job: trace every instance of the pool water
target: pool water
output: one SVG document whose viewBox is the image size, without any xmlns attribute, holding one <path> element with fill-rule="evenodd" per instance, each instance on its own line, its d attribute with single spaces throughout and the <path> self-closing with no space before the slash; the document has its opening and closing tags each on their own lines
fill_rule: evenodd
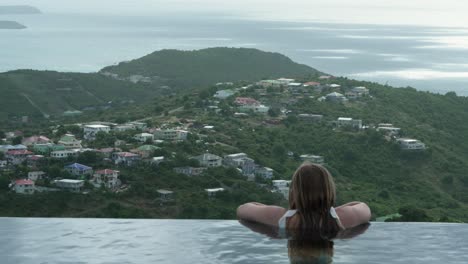
<svg viewBox="0 0 468 264">
<path fill-rule="evenodd" d="M 366 229 L 347 237 L 356 236 L 349 239 L 337 239 L 332 242 L 302 245 L 283 239 L 272 238 L 268 230 L 257 230 L 261 233 L 255 232 L 236 221 L 174 220 L 131 220 L 97 219 L 0 218 L 0 259 L 2 264 L 19 263 L 197 263 L 359 263 L 442 263 L 447 264 L 468 263 L 468 224 L 398 223 L 373 223 Z"/>
</svg>

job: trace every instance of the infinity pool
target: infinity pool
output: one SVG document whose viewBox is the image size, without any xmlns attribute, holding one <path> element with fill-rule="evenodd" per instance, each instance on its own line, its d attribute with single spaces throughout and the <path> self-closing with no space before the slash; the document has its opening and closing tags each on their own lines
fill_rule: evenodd
<svg viewBox="0 0 468 264">
<path fill-rule="evenodd" d="M 0 259 L 2 264 L 17 263 L 184 263 L 328 263 L 406 263 L 441 263 L 445 264 L 468 263 L 468 225 L 460 224 L 392 223 L 372 223 L 365 232 L 351 239 L 338 239 L 327 246 L 327 250 L 315 250 L 310 247 L 296 251 L 303 255 L 321 255 L 316 262 L 295 261 L 288 241 L 284 239 L 277 239 L 255 232 L 235 221 L 169 220 L 126 220 L 104 219 L 64 219 L 0 218 Z"/>
</svg>

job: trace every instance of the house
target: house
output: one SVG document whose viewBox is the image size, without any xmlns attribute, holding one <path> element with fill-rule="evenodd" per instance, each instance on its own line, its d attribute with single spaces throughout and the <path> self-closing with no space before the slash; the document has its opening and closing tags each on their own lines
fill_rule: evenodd
<svg viewBox="0 0 468 264">
<path fill-rule="evenodd" d="M 255 104 L 245 104 L 247 105 L 242 105 L 239 107 L 239 111 L 243 112 L 247 112 L 252 111 L 258 113 L 264 113 L 262 114 L 268 113 L 268 112 L 270 108 L 267 106 L 260 104 L 259 105 Z"/>
<path fill-rule="evenodd" d="M 268 87 L 277 88 L 282 87 L 283 83 L 277 80 L 262 80 L 258 82 L 255 84 L 264 88 L 270 88 Z"/>
<path fill-rule="evenodd" d="M 190 167 L 186 166 L 188 167 L 178 167 L 174 168 L 174 171 L 177 173 L 184 174 L 188 176 L 197 176 L 203 173 L 207 168 L 201 167 L 195 168 L 197 167 Z"/>
<path fill-rule="evenodd" d="M 369 89 L 365 88 L 367 87 L 359 86 L 361 87 L 356 87 L 352 88 L 351 92 L 355 94 L 359 97 L 368 96 L 369 94 Z"/>
<path fill-rule="evenodd" d="M 285 86 L 290 84 L 291 83 L 292 83 L 296 80 L 294 79 L 284 78 L 280 78 L 276 80 L 280 83 L 280 84 Z"/>
<path fill-rule="evenodd" d="M 3 152 L 4 153 L 8 151 L 17 150 L 27 150 L 27 147 L 23 145 L 19 144 L 21 145 L 0 145 L 0 152 Z"/>
<path fill-rule="evenodd" d="M 401 149 L 406 150 L 424 150 L 426 149 L 426 145 L 420 141 L 415 139 L 405 138 L 399 138 L 401 139 L 397 139 L 398 144 L 400 145 Z"/>
<path fill-rule="evenodd" d="M 75 157 L 79 155 L 79 152 L 75 150 L 62 150 L 58 151 L 53 151 L 50 153 L 50 157 L 52 158 L 61 159 L 65 159 L 69 157 Z"/>
<path fill-rule="evenodd" d="M 362 120 L 354 120 L 353 118 L 339 117 L 336 122 L 336 125 L 339 127 L 350 127 L 358 129 L 362 129 L 363 128 L 362 124 Z"/>
<path fill-rule="evenodd" d="M 123 124 L 125 125 L 118 125 L 114 127 L 113 128 L 114 131 L 119 132 L 123 132 L 131 130 L 135 130 L 135 127 L 133 125 L 127 124 Z"/>
<path fill-rule="evenodd" d="M 117 152 L 121 152 L 121 149 L 119 148 L 101 148 L 103 149 L 99 149 L 95 152 L 101 153 L 100 154 L 106 158 L 111 158 L 112 154 L 112 153 Z"/>
<path fill-rule="evenodd" d="M 307 82 L 302 85 L 305 87 L 315 87 L 313 88 L 318 87 L 319 87 L 322 85 L 318 82 L 310 81 L 311 82 Z"/>
<path fill-rule="evenodd" d="M 155 165 L 159 165 L 160 163 L 164 161 L 164 156 L 160 156 L 158 157 L 153 157 L 151 160 L 151 164 Z"/>
<path fill-rule="evenodd" d="M 168 190 L 161 189 L 157 190 L 157 191 L 160 196 L 159 198 L 164 201 L 168 201 L 173 199 L 173 193 L 175 192 Z"/>
<path fill-rule="evenodd" d="M 272 183 L 273 187 L 277 189 L 281 188 L 285 188 L 289 187 L 289 186 L 291 182 L 290 180 L 273 180 Z"/>
<path fill-rule="evenodd" d="M 252 98 L 246 97 L 236 97 L 234 102 L 235 104 L 243 106 L 248 105 L 260 105 L 260 102 Z"/>
<path fill-rule="evenodd" d="M 209 197 L 214 197 L 218 194 L 216 193 L 223 192 L 226 190 L 223 188 L 213 188 L 211 189 L 205 189 L 205 190 L 207 193 Z"/>
<path fill-rule="evenodd" d="M 327 94 L 325 97 L 326 101 L 335 102 L 346 102 L 347 100 L 347 99 L 343 94 L 336 92 L 332 92 L 334 93 Z"/>
<path fill-rule="evenodd" d="M 161 148 L 151 145 L 144 145 L 142 146 L 141 146 L 136 149 L 131 150 L 132 154 L 133 153 L 139 154 L 142 158 L 148 158 L 153 155 L 153 153 L 157 150 Z"/>
<path fill-rule="evenodd" d="M 323 119 L 323 115 L 315 114 L 299 114 L 298 117 L 301 120 L 308 122 L 319 122 Z"/>
<path fill-rule="evenodd" d="M 26 146 L 31 146 L 37 144 L 42 144 L 49 143 L 51 140 L 48 138 L 44 136 L 30 136 L 32 137 L 25 138 L 22 140 L 22 144 Z"/>
<path fill-rule="evenodd" d="M 0 169 L 6 168 L 8 164 L 8 161 L 6 160 L 0 160 Z"/>
<path fill-rule="evenodd" d="M 55 181 L 55 185 L 59 188 L 70 191 L 75 192 L 80 192 L 84 186 L 84 180 L 77 180 L 67 179 L 63 179 L 61 180 L 57 180 Z"/>
<path fill-rule="evenodd" d="M 42 154 L 48 154 L 54 151 L 59 151 L 64 150 L 66 149 L 64 145 L 59 145 L 51 143 L 46 143 L 42 144 L 37 144 L 33 145 L 33 150 L 35 153 Z"/>
<path fill-rule="evenodd" d="M 239 167 L 242 165 L 243 161 L 243 159 L 248 158 L 247 154 L 243 153 L 235 153 L 237 154 L 233 154 L 227 155 L 224 157 L 223 164 L 227 166 L 234 167 Z"/>
<path fill-rule="evenodd" d="M 33 168 L 38 167 L 41 163 L 45 161 L 45 157 L 42 155 L 31 155 L 27 157 L 27 166 Z"/>
<path fill-rule="evenodd" d="M 71 134 L 65 134 L 63 137 L 62 136 L 58 142 L 58 144 L 64 145 L 65 149 L 77 149 L 82 148 L 81 141 L 82 140 L 77 140 L 75 136 Z"/>
<path fill-rule="evenodd" d="M 134 137 L 133 138 L 138 141 L 144 143 L 149 141 L 153 141 L 154 140 L 154 136 L 153 134 L 145 133 L 141 133 L 134 135 Z"/>
<path fill-rule="evenodd" d="M 88 175 L 92 175 L 92 171 L 93 173 L 92 167 L 89 167 L 78 163 L 74 163 L 64 167 L 64 169 L 73 175 L 81 177 Z"/>
<path fill-rule="evenodd" d="M 230 89 L 226 89 L 228 90 L 221 90 L 217 91 L 214 95 L 215 98 L 221 99 L 225 99 L 235 94 L 235 91 Z"/>
<path fill-rule="evenodd" d="M 395 136 L 400 134 L 401 128 L 394 127 L 392 124 L 379 124 L 377 128 L 376 127 L 376 131 L 381 131 L 385 133 L 390 136 Z"/>
<path fill-rule="evenodd" d="M 323 156 L 307 154 L 304 154 L 300 156 L 300 159 L 305 162 L 309 162 L 317 164 L 324 164 L 325 162 L 324 158 Z"/>
<path fill-rule="evenodd" d="M 143 122 L 135 121 L 133 121 L 128 123 L 125 125 L 129 125 L 131 126 L 135 129 L 144 130 L 147 128 L 147 123 Z"/>
<path fill-rule="evenodd" d="M 155 139 L 166 140 L 174 141 L 185 140 L 187 139 L 188 131 L 177 129 L 156 129 L 154 133 L 154 137 Z"/>
<path fill-rule="evenodd" d="M 200 166 L 205 167 L 218 167 L 222 165 L 222 158 L 216 155 L 208 153 L 204 153 L 204 154 L 197 156 L 193 157 L 193 159 L 199 160 Z"/>
<path fill-rule="evenodd" d="M 241 163 L 240 167 L 244 176 L 253 176 L 257 168 L 257 165 L 256 165 L 254 160 L 250 158 L 246 157 L 248 158 L 243 158 Z"/>
<path fill-rule="evenodd" d="M 35 184 L 32 180 L 26 179 L 18 179 L 20 180 L 16 180 L 10 185 L 12 189 L 12 190 L 19 194 L 33 194 L 35 191 Z"/>
<path fill-rule="evenodd" d="M 259 167 L 261 168 L 257 168 L 257 171 L 256 169 L 255 174 L 265 179 L 269 179 L 273 178 L 273 174 L 274 170 L 270 168 L 266 167 Z"/>
<path fill-rule="evenodd" d="M 46 173 L 42 171 L 30 171 L 32 172 L 28 172 L 28 179 L 34 181 L 34 182 L 45 177 Z"/>
<path fill-rule="evenodd" d="M 119 171 L 115 170 L 107 169 L 103 169 L 105 170 L 99 170 L 94 173 L 92 180 L 92 184 L 99 187 L 102 186 L 109 189 L 114 189 L 120 186 L 120 182 L 118 178 L 120 173 Z"/>
<path fill-rule="evenodd" d="M 8 162 L 13 165 L 17 165 L 23 163 L 25 160 L 26 162 L 27 157 L 33 154 L 33 152 L 26 150 L 10 150 L 5 153 L 5 157 Z"/>
<path fill-rule="evenodd" d="M 89 125 L 85 125 L 84 128 L 84 138 L 88 140 L 94 140 L 96 136 L 96 134 L 100 132 L 109 133 L 110 131 L 110 127 L 106 125 L 96 124 L 93 124 Z"/>
<path fill-rule="evenodd" d="M 134 165 L 139 162 L 141 158 L 140 155 L 134 153 L 128 152 L 118 152 L 112 154 L 112 158 L 114 161 L 116 165 L 121 165 L 130 166 Z"/>
</svg>

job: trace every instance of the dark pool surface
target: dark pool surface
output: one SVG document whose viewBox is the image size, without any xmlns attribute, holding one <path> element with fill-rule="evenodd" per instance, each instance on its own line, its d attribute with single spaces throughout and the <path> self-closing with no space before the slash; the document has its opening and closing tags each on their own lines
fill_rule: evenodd
<svg viewBox="0 0 468 264">
<path fill-rule="evenodd" d="M 351 239 L 336 240 L 332 243 L 295 247 L 283 239 L 274 239 L 262 234 L 253 232 L 236 221 L 164 220 L 72 219 L 0 218 L 0 263 L 119 263 L 328 263 L 332 261 L 336 263 L 441 263 L 445 264 L 468 263 L 468 225 L 462 224 L 390 223 L 372 223 L 364 233 Z"/>
</svg>

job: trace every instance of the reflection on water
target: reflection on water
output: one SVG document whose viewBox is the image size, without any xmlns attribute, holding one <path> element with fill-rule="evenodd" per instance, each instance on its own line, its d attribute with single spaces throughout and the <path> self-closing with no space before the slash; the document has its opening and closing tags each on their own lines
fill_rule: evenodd
<svg viewBox="0 0 468 264">
<path fill-rule="evenodd" d="M 310 242 L 297 241 L 293 242 L 285 239 L 278 239 L 274 229 L 262 228 L 254 232 L 235 221 L 166 220 L 73 219 L 0 218 L 0 264 L 75 263 L 109 264 L 110 263 L 151 264 L 234 263 L 240 264 L 249 263 L 315 263 L 309 261 L 331 261 L 330 255 L 334 263 L 361 264 L 387 263 L 416 264 L 440 263 L 449 264 L 465 264 L 468 257 L 468 225 L 462 224 L 381 223 L 372 223 L 367 231 L 355 229 L 342 234 L 330 244 L 317 245 Z"/>
<path fill-rule="evenodd" d="M 324 239 L 317 234 L 317 236 L 312 235 L 309 233 L 305 236 L 301 236 L 300 233 L 294 232 L 295 236 L 287 239 L 288 256 L 291 263 L 304 263 L 312 264 L 316 263 L 318 264 L 333 263 L 334 249 L 334 243 L 332 240 Z M 254 232 L 268 237 L 274 239 L 282 239 L 278 230 L 278 228 L 258 223 L 248 221 L 240 220 L 240 223 Z M 369 228 L 370 224 L 365 224 L 352 228 L 340 231 L 335 239 L 351 239 L 365 233 L 368 228 Z"/>
</svg>

